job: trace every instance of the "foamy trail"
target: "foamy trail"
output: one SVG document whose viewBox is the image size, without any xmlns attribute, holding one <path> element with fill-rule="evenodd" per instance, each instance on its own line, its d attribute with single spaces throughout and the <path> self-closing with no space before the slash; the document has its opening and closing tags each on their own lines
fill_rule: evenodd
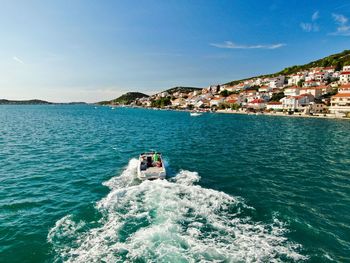
<svg viewBox="0 0 350 263">
<path fill-rule="evenodd" d="M 164 180 L 148 181 L 136 185 L 134 179 L 136 174 L 137 160 L 133 158 L 120 176 L 115 177 L 104 183 L 112 190 L 108 195 L 96 204 L 96 208 L 101 212 L 102 216 L 97 226 L 87 227 L 85 222 L 74 222 L 71 216 L 67 216 L 56 222 L 55 226 L 49 231 L 48 240 L 52 245 L 57 256 L 55 261 L 78 262 L 133 262 L 137 260 L 155 262 L 266 262 L 301 261 L 307 258 L 299 253 L 301 246 L 288 241 L 284 235 L 287 230 L 283 224 L 277 220 L 269 225 L 254 221 L 245 215 L 245 211 L 252 209 L 244 204 L 243 200 L 212 189 L 206 189 L 194 184 L 201 179 L 196 172 L 182 171 L 169 181 Z"/>
</svg>

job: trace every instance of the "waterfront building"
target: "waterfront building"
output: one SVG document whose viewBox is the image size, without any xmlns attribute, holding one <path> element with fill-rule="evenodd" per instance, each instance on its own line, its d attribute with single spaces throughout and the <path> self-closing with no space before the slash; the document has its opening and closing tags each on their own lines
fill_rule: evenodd
<svg viewBox="0 0 350 263">
<path fill-rule="evenodd" d="M 212 98 L 210 101 L 210 107 L 216 106 L 220 106 L 218 105 L 224 102 L 224 98 L 222 97 L 218 97 L 220 98 Z"/>
<path fill-rule="evenodd" d="M 331 105 L 329 108 L 330 113 L 334 114 L 337 116 L 347 116 L 350 112 L 350 91 L 349 93 L 345 93 L 341 92 L 331 97 Z"/>
<path fill-rule="evenodd" d="M 257 110 L 261 110 L 266 108 L 266 104 L 265 100 L 261 99 L 255 99 L 251 101 L 247 104 L 247 108 L 249 108 Z"/>
<path fill-rule="evenodd" d="M 302 94 L 304 95 L 292 96 L 288 96 L 281 99 L 280 102 L 282 102 L 283 108 L 283 109 L 293 111 L 297 110 L 301 110 L 306 106 L 307 106 L 312 102 L 314 101 L 314 97 L 310 94 Z"/>
<path fill-rule="evenodd" d="M 312 113 L 324 113 L 326 111 L 327 107 L 324 103 L 322 103 L 310 102 L 309 107 L 309 112 Z"/>
<path fill-rule="evenodd" d="M 268 102 L 266 105 L 266 109 L 269 110 L 281 110 L 279 111 L 283 110 L 283 106 L 282 102 Z"/>
</svg>

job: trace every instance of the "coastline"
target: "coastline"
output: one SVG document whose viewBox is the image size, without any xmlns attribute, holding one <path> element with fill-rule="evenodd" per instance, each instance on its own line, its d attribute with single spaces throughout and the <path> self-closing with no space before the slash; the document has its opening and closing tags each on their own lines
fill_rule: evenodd
<svg viewBox="0 0 350 263">
<path fill-rule="evenodd" d="M 346 117 L 338 117 L 334 115 L 328 115 L 324 116 L 318 115 L 306 115 L 301 113 L 295 114 L 286 114 L 282 112 L 268 113 L 270 112 L 257 113 L 253 113 L 241 111 L 229 110 L 217 110 L 216 113 L 225 114 L 232 114 L 251 115 L 257 115 L 270 116 L 285 117 L 304 118 L 310 118 L 329 119 L 346 120 L 350 120 L 350 118 Z"/>
<path fill-rule="evenodd" d="M 278 117 L 308 118 L 327 119 L 346 120 L 350 120 L 350 118 L 346 117 L 338 117 L 334 115 L 329 114 L 325 116 L 323 115 L 306 115 L 301 113 L 291 114 L 286 114 L 282 112 L 268 113 L 270 112 L 256 113 L 233 110 L 229 110 L 225 109 L 227 110 L 217 110 L 213 112 L 208 110 L 199 111 L 199 112 L 204 113 L 208 113 L 229 114 L 250 115 L 275 116 Z M 178 111 L 183 112 L 190 112 L 193 110 L 183 109 L 161 108 L 144 107 L 140 106 L 134 106 L 122 105 L 124 106 L 116 105 L 113 106 L 107 105 L 104 106 L 110 107 L 131 108 L 136 108 L 154 110 Z"/>
</svg>

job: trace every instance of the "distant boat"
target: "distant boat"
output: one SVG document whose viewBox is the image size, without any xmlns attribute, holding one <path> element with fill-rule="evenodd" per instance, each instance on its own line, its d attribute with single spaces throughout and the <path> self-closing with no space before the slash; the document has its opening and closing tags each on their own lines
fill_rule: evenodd
<svg viewBox="0 0 350 263">
<path fill-rule="evenodd" d="M 164 164 L 161 153 L 155 152 L 148 152 L 140 154 L 139 159 L 138 169 L 137 170 L 138 178 L 143 181 L 145 180 L 164 179 L 165 179 L 166 175 L 166 171 L 164 165 Z"/>
<path fill-rule="evenodd" d="M 203 114 L 199 112 L 190 112 L 190 116 L 199 116 Z"/>
</svg>

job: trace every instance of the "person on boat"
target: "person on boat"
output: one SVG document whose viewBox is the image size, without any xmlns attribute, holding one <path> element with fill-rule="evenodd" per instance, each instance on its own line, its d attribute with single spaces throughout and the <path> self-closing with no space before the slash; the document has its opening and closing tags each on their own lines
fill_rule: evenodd
<svg viewBox="0 0 350 263">
<path fill-rule="evenodd" d="M 149 156 L 147 158 L 147 167 L 152 167 L 153 165 L 152 158 L 153 157 Z"/>
<path fill-rule="evenodd" d="M 159 167 L 163 166 L 162 165 L 162 163 L 159 155 L 155 152 L 153 156 L 153 158 L 154 166 Z"/>
<path fill-rule="evenodd" d="M 159 160 L 159 155 L 155 152 L 153 156 L 153 160 L 154 162 L 158 162 Z"/>
</svg>

